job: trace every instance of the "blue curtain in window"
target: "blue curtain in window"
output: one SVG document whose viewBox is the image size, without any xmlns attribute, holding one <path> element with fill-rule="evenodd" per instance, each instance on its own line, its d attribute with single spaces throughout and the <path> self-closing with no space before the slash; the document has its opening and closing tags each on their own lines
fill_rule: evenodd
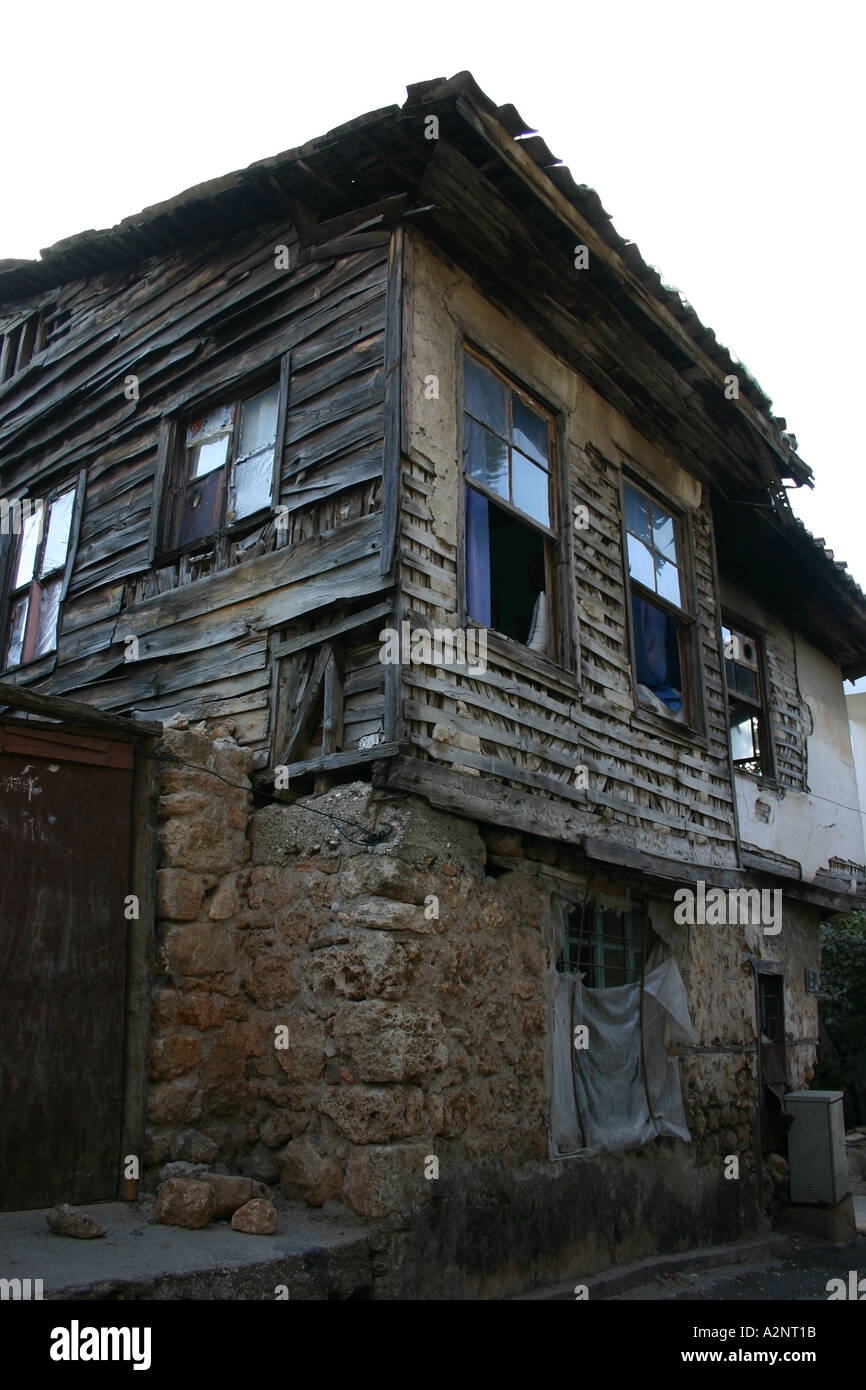
<svg viewBox="0 0 866 1390">
<path fill-rule="evenodd" d="M 638 682 L 646 686 L 673 712 L 678 712 L 682 705 L 681 680 L 676 642 L 676 623 L 658 608 L 633 595 L 633 610 L 635 649 Z"/>
<path fill-rule="evenodd" d="M 472 488 L 466 487 L 466 560 L 467 606 L 469 617 L 488 628 L 492 625 L 489 521 L 488 503 L 486 498 Z"/>
</svg>

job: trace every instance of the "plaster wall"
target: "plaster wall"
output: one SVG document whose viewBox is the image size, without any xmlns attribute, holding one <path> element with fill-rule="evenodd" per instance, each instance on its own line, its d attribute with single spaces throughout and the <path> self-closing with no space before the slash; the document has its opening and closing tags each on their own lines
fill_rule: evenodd
<svg viewBox="0 0 866 1390">
<path fill-rule="evenodd" d="M 864 843 L 866 847 L 866 693 L 858 692 L 846 695 L 846 705 L 858 792 L 858 802 Z M 864 848 L 864 856 L 862 862 L 866 863 L 866 848 Z"/>
<path fill-rule="evenodd" d="M 857 781 L 841 669 L 797 632 L 786 629 L 758 598 L 722 579 L 722 602 L 763 629 L 769 656 L 773 646 L 792 642 L 797 688 L 804 709 L 805 769 L 806 784 L 803 790 L 735 771 L 735 782 L 740 832 L 743 843 L 796 862 L 805 881 L 813 881 L 818 870 L 827 872 L 831 857 L 861 865 L 864 861 L 863 819 L 859 806 Z"/>
</svg>

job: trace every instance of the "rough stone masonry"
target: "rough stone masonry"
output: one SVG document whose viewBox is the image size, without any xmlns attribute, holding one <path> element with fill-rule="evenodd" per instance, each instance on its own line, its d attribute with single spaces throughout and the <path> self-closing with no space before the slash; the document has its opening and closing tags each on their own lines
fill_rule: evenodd
<svg viewBox="0 0 866 1390">
<path fill-rule="evenodd" d="M 401 1293 L 516 1287 L 571 1267 L 577 1254 L 590 1272 L 618 1259 L 730 1237 L 755 1221 L 755 1189 L 749 1175 L 755 1059 L 740 1048 L 684 1060 L 683 1088 L 694 1145 L 662 1139 L 637 1152 L 551 1163 L 547 1148 L 552 974 L 550 893 L 530 856 L 551 862 L 559 851 L 551 845 L 523 846 L 527 870 L 488 875 L 486 842 L 473 822 L 441 813 L 415 797 L 384 796 L 363 782 L 336 788 L 308 803 L 252 809 L 249 753 L 234 742 L 230 728 L 188 728 L 178 719 L 161 744 L 160 857 L 146 1164 L 149 1182 L 166 1159 L 209 1156 L 317 1207 L 332 1198 L 383 1224 L 382 1289 Z M 709 934 L 672 926 L 670 936 L 690 991 L 705 1038 L 749 1039 L 739 927 Z M 743 1154 L 744 1182 L 722 1180 L 722 1154 Z M 365 830 L 390 826 L 378 845 L 365 844 Z M 718 977 L 701 1006 L 695 984 Z"/>
</svg>

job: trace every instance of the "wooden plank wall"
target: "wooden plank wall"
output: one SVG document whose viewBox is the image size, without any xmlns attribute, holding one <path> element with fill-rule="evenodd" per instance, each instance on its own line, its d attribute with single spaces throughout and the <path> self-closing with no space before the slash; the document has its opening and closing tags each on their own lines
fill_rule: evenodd
<svg viewBox="0 0 866 1390">
<path fill-rule="evenodd" d="M 590 527 L 575 545 L 582 673 L 581 687 L 565 670 L 560 675 L 516 646 L 489 638 L 487 674 L 473 678 L 450 669 L 409 664 L 402 668 L 407 739 L 426 757 L 450 767 L 470 768 L 597 816 L 605 834 L 638 830 L 645 850 L 728 864 L 734 842 L 733 799 L 728 771 L 727 737 L 715 628 L 715 606 L 707 516 L 695 528 L 696 573 L 707 698 L 708 752 L 632 724 L 616 466 L 574 452 L 570 468 L 573 499 L 590 506 Z M 432 479 L 418 456 L 404 459 L 405 508 L 402 521 L 401 586 L 414 622 L 432 627 L 456 623 L 456 556 L 432 535 L 432 518 L 424 516 L 424 500 Z M 579 764 L 588 767 L 588 789 L 581 791 L 575 773 Z M 455 741 L 448 729 L 465 736 Z"/>
<path fill-rule="evenodd" d="M 569 672 L 493 635 L 489 637 L 487 674 L 472 677 L 453 668 L 406 664 L 401 670 L 405 735 L 419 757 L 448 769 L 484 775 L 579 812 L 586 832 L 630 843 L 649 853 L 720 866 L 736 863 L 736 835 L 718 635 L 710 514 L 707 494 L 690 521 L 702 661 L 707 740 L 706 748 L 634 717 L 626 615 L 620 508 L 620 461 L 598 446 L 580 447 L 569 438 L 566 459 L 572 506 L 587 505 L 590 529 L 572 532 L 580 659 Z M 421 626 L 453 626 L 459 621 L 456 547 L 444 536 L 456 533 L 457 488 L 448 457 L 450 434 L 430 443 L 431 413 L 417 431 L 407 430 L 402 459 L 403 497 L 400 522 L 400 591 L 409 619 Z M 443 340 L 437 347 L 440 362 L 459 354 L 459 329 L 455 324 L 453 345 Z M 588 770 L 588 788 L 582 790 L 575 772 L 581 764 Z M 408 384 L 418 400 L 418 381 Z"/>
<path fill-rule="evenodd" d="M 780 783 L 801 790 L 805 790 L 807 778 L 807 736 L 811 729 L 811 720 L 799 690 L 797 674 L 795 642 L 791 631 L 778 622 L 770 622 L 765 640 L 765 647 L 769 710 L 776 765 L 776 778 Z"/>
<path fill-rule="evenodd" d="M 72 693 L 105 707 L 162 719 L 177 711 L 197 717 L 233 719 L 241 741 L 265 751 L 269 727 L 268 632 L 338 598 L 383 588 L 378 562 L 381 534 L 385 304 L 390 234 L 382 232 L 373 246 L 343 255 L 303 257 L 293 270 L 276 270 L 274 246 L 297 241 L 282 223 L 146 263 L 125 276 L 116 273 L 64 288 L 54 311 L 63 323 L 40 360 L 0 391 L 0 496 L 33 495 L 84 464 L 88 471 L 86 504 L 56 655 L 9 675 L 14 681 L 38 681 L 40 691 Z M 148 568 L 148 543 L 160 422 L 173 403 L 291 351 L 288 415 L 279 501 L 290 510 L 286 528 L 267 527 L 244 539 L 174 563 Z M 125 400 L 122 383 L 129 372 L 139 377 L 139 402 Z M 124 661 L 131 635 L 139 639 L 139 660 Z"/>
</svg>

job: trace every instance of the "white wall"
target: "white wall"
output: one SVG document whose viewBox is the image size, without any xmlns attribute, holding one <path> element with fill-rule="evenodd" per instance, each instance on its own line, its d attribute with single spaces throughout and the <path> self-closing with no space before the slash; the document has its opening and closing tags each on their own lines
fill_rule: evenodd
<svg viewBox="0 0 866 1390">
<path fill-rule="evenodd" d="M 831 856 L 864 866 L 864 818 L 861 810 L 841 668 L 799 634 L 794 632 L 799 691 L 811 714 L 812 733 L 807 736 L 807 792 L 771 784 L 743 773 L 734 772 L 741 840 L 764 850 L 774 852 L 799 863 L 804 880 L 812 880 L 818 870 L 827 870 Z M 768 630 L 766 642 L 772 643 L 772 631 L 777 622 L 757 599 L 722 581 L 722 602 Z M 866 722 L 864 726 L 863 788 L 866 792 Z"/>
<path fill-rule="evenodd" d="M 864 844 L 866 844 L 866 691 L 846 694 L 846 704 L 849 722 L 849 728 L 859 795 Z"/>
</svg>

